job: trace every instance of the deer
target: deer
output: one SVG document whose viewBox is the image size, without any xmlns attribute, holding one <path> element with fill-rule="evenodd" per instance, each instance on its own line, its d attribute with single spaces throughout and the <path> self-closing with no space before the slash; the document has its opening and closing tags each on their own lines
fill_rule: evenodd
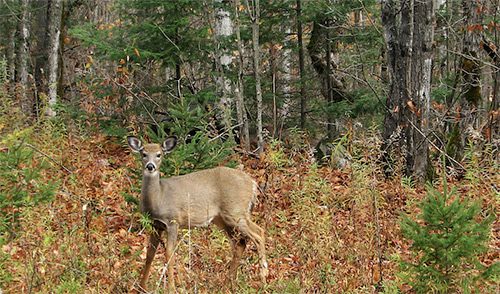
<svg viewBox="0 0 500 294">
<path fill-rule="evenodd" d="M 146 285 L 150 272 L 152 263 L 161 240 L 161 236 L 164 231 L 167 235 L 165 247 L 166 254 L 168 282 L 168 292 L 175 293 L 174 274 L 174 254 L 179 230 L 194 227 L 206 227 L 210 224 L 214 224 L 225 231 L 231 243 L 233 259 L 230 261 L 229 272 L 232 287 L 236 278 L 239 264 L 249 239 L 255 243 L 260 261 L 260 278 L 264 284 L 269 271 L 266 259 L 264 230 L 251 220 L 251 211 L 255 203 L 258 190 L 257 184 L 249 175 L 242 171 L 226 167 L 217 167 L 184 175 L 165 178 L 160 178 L 160 168 L 163 158 L 174 149 L 177 144 L 177 137 L 173 136 L 168 137 L 160 144 L 143 144 L 139 139 L 133 136 L 127 136 L 127 142 L 132 151 L 141 155 L 143 172 L 140 205 L 141 212 L 148 215 L 152 221 L 154 229 L 149 234 L 149 238 L 145 263 L 141 273 L 140 284 L 141 291 L 147 291 Z"/>
</svg>

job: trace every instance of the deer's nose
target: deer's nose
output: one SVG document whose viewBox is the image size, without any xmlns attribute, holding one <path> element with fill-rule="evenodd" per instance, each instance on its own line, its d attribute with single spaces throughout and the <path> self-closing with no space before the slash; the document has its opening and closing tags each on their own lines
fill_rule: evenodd
<svg viewBox="0 0 500 294">
<path fill-rule="evenodd" d="M 151 172 L 155 170 L 155 165 L 153 163 L 149 163 L 146 165 L 146 169 Z"/>
</svg>

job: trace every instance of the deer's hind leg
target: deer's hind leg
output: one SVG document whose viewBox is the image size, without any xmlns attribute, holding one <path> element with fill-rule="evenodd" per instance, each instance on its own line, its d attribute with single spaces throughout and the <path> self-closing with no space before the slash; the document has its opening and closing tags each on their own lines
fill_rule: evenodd
<svg viewBox="0 0 500 294">
<path fill-rule="evenodd" d="M 229 275 L 232 288 L 235 286 L 235 280 L 236 282 L 238 268 L 247 243 L 247 236 L 243 235 L 236 229 L 230 224 L 224 223 L 223 218 L 218 218 L 213 221 L 216 225 L 225 231 L 231 243 L 232 251 L 233 256 L 229 267 Z"/>
<path fill-rule="evenodd" d="M 256 224 L 250 220 L 248 216 L 243 219 L 240 219 L 237 224 L 236 227 L 242 234 L 252 240 L 256 245 L 259 256 L 260 262 L 261 270 L 260 274 L 262 282 L 265 283 L 266 282 L 266 278 L 268 274 L 268 264 L 266 259 L 265 246 L 265 241 L 264 230 Z"/>
<path fill-rule="evenodd" d="M 231 228 L 230 230 L 232 233 L 227 232 L 231 240 L 233 253 L 233 257 L 230 265 L 229 272 L 231 276 L 232 283 L 236 282 L 237 275 L 237 271 L 243 254 L 246 247 L 247 242 L 247 238 L 234 231 L 235 230 Z"/>
</svg>

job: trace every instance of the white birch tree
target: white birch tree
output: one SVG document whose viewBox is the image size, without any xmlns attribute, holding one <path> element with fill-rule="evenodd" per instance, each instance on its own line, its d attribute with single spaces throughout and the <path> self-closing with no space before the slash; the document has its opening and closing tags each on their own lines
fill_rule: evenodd
<svg viewBox="0 0 500 294">
<path fill-rule="evenodd" d="M 60 40 L 61 28 L 62 7 L 63 5 L 62 0 L 51 0 L 49 3 L 49 22 L 48 33 L 49 37 L 48 75 L 48 104 L 46 110 L 46 114 L 49 116 L 55 116 L 56 112 L 54 108 L 57 101 L 58 78 L 59 68 L 58 60 L 59 61 Z"/>
<path fill-rule="evenodd" d="M 24 113 L 31 113 L 32 111 L 33 104 L 28 92 L 29 87 L 28 82 L 28 73 L 29 45 L 28 43 L 30 34 L 29 27 L 29 6 L 30 0 L 21 0 L 20 7 L 21 7 L 21 11 L 18 28 L 18 33 L 19 37 L 16 57 L 17 61 L 16 68 L 16 80 L 21 108 Z"/>
<path fill-rule="evenodd" d="M 240 28 L 240 17 L 239 13 L 241 5 L 240 0 L 234 0 L 234 9 L 235 13 L 234 20 L 234 26 L 236 37 L 238 52 L 238 57 L 237 61 L 238 65 L 238 73 L 237 84 L 235 89 L 236 99 L 236 107 L 237 117 L 240 133 L 240 139 L 241 145 L 247 152 L 250 148 L 249 129 L 248 117 L 246 112 L 244 94 L 244 84 L 243 80 L 244 70 L 244 48 L 243 43 L 241 39 Z"/>
<path fill-rule="evenodd" d="M 252 0 L 252 4 L 250 5 L 248 0 L 245 0 L 248 12 L 251 20 L 252 26 L 252 33 L 253 63 L 255 80 L 256 96 L 257 116 L 256 120 L 257 129 L 258 153 L 263 153 L 263 148 L 264 142 L 263 137 L 262 114 L 263 111 L 262 98 L 261 77 L 260 72 L 260 50 L 259 37 L 260 5 L 259 0 Z"/>
</svg>

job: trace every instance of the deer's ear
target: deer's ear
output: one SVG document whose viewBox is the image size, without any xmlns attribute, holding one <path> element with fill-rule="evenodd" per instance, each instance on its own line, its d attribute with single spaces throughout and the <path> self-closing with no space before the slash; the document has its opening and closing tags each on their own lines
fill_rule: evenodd
<svg viewBox="0 0 500 294">
<path fill-rule="evenodd" d="M 170 136 L 163 142 L 161 146 L 164 153 L 170 153 L 175 147 L 177 143 L 177 137 L 175 136 Z"/>
<path fill-rule="evenodd" d="M 140 152 L 143 150 L 143 146 L 141 141 L 135 137 L 133 136 L 128 136 L 127 139 L 128 144 L 132 151 L 136 152 Z"/>
</svg>

